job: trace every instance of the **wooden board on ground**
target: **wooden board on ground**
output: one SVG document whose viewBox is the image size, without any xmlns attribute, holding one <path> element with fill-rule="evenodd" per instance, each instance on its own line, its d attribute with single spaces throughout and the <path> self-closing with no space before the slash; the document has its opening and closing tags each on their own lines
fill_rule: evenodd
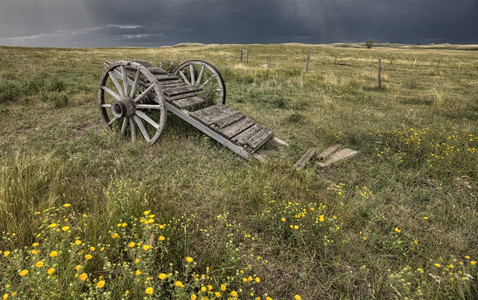
<svg viewBox="0 0 478 300">
<path fill-rule="evenodd" d="M 216 122 L 233 115 L 237 112 L 221 103 L 216 105 L 210 106 L 200 110 L 191 113 L 191 116 L 207 126 L 209 126 Z"/>
<path fill-rule="evenodd" d="M 323 160 L 339 149 L 342 145 L 340 144 L 336 144 L 331 146 L 319 154 L 318 155 L 317 157 L 319 160 Z"/>
<path fill-rule="evenodd" d="M 254 121 L 250 120 L 250 119 L 245 117 L 237 122 L 230 125 L 226 127 L 221 129 L 217 128 L 216 129 L 220 134 L 229 139 L 232 138 L 241 133 L 253 125 L 254 125 Z"/>
<path fill-rule="evenodd" d="M 253 153 L 258 149 L 265 143 L 273 136 L 273 132 L 269 129 L 264 127 L 261 130 L 251 137 L 249 139 L 246 143 L 246 149 Z"/>
<path fill-rule="evenodd" d="M 190 97 L 182 99 L 177 100 L 173 102 L 172 103 L 177 107 L 181 109 L 182 109 L 196 105 L 203 103 L 205 100 L 199 97 L 195 96 L 194 97 Z"/>
<path fill-rule="evenodd" d="M 315 154 L 316 150 L 315 148 L 309 148 L 303 156 L 294 164 L 294 168 L 298 169 L 302 169 L 309 161 L 313 156 Z"/>
<path fill-rule="evenodd" d="M 346 148 L 344 148 L 330 155 L 324 162 L 316 164 L 319 165 L 317 166 L 324 167 L 339 161 L 350 158 L 356 155 L 359 152 Z"/>
</svg>

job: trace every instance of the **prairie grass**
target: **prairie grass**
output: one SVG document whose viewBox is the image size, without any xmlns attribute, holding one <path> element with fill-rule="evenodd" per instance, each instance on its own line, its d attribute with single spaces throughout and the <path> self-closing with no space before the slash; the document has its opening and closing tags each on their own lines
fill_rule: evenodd
<svg viewBox="0 0 478 300">
<path fill-rule="evenodd" d="M 326 299 L 330 298 L 383 299 L 471 299 L 477 296 L 478 254 L 478 152 L 478 53 L 475 46 L 442 46 L 379 45 L 369 50 L 358 44 L 316 45 L 183 45 L 172 47 L 150 48 L 57 49 L 0 47 L 0 163 L 0 293 L 4 298 L 101 299 L 138 299 L 143 298 L 208 299 Z M 150 148 L 142 141 L 133 144 L 116 133 L 105 130 L 97 105 L 97 89 L 106 59 L 139 59 L 169 67 L 191 59 L 207 60 L 219 69 L 227 85 L 227 104 L 273 130 L 276 136 L 291 144 L 287 150 L 271 152 L 269 162 L 245 161 L 171 114 L 161 138 Z M 360 152 L 354 158 L 323 169 L 312 163 L 301 171 L 291 167 L 310 146 L 322 150 L 336 142 Z M 377 88 L 377 59 L 382 57 L 382 89 Z M 240 49 L 249 49 L 249 63 L 239 63 Z M 305 73 L 306 53 L 311 52 L 309 72 Z M 271 52 L 271 69 L 264 67 Z"/>
</svg>

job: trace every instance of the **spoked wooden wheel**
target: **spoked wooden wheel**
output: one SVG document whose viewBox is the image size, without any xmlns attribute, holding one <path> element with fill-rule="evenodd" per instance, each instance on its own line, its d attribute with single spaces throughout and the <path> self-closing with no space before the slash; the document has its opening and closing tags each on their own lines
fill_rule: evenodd
<svg viewBox="0 0 478 300">
<path fill-rule="evenodd" d="M 99 90 L 98 94 L 99 98 L 99 106 L 103 119 L 109 128 L 113 130 L 119 130 L 124 136 L 130 136 L 134 143 L 138 135 L 142 135 L 147 143 L 152 144 L 158 139 L 164 127 L 166 120 L 166 110 L 163 93 L 154 75 L 139 63 L 126 61 L 115 61 L 106 70 L 100 82 Z"/>
<path fill-rule="evenodd" d="M 207 62 L 198 60 L 193 60 L 182 63 L 173 73 L 183 79 L 187 85 L 199 87 L 203 90 L 197 95 L 205 100 L 212 103 L 220 103 L 225 104 L 226 96 L 226 88 L 222 77 L 219 72 L 214 66 Z"/>
</svg>

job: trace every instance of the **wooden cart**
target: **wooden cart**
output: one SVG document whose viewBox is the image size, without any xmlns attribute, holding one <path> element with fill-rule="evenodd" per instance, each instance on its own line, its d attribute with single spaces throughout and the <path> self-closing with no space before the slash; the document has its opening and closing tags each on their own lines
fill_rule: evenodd
<svg viewBox="0 0 478 300">
<path fill-rule="evenodd" d="M 105 71 L 101 79 L 98 92 L 100 112 L 109 129 L 120 131 L 123 135 L 131 137 L 133 142 L 141 135 L 148 144 L 156 143 L 165 126 L 168 111 L 174 114 L 242 157 L 247 159 L 252 156 L 269 140 L 273 137 L 273 131 L 248 118 L 243 114 L 230 108 L 225 105 L 226 95 L 226 89 L 223 79 L 215 67 L 205 61 L 193 60 L 182 64 L 172 72 L 168 72 L 145 61 L 108 61 L 105 65 Z"/>
</svg>

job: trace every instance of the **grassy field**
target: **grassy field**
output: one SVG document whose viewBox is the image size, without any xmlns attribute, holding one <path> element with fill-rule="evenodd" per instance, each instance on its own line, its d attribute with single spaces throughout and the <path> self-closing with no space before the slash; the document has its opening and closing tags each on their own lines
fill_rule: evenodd
<svg viewBox="0 0 478 300">
<path fill-rule="evenodd" d="M 124 298 L 199 299 L 203 298 L 274 299 L 472 299 L 478 296 L 478 151 L 478 47 L 445 45 L 424 46 L 380 45 L 368 50 L 361 45 L 182 45 L 161 48 L 49 49 L 0 47 L 0 233 L 0 291 L 4 298 Z M 275 135 L 291 145 L 284 152 L 272 151 L 269 162 L 245 161 L 171 114 L 161 137 L 152 147 L 141 141 L 135 143 L 105 129 L 97 104 L 97 89 L 106 59 L 143 59 L 163 66 L 192 59 L 208 60 L 219 69 L 227 85 L 227 105 L 273 130 Z M 291 167 L 310 146 L 322 150 L 337 143 L 360 152 L 356 157 L 325 168 L 317 168 L 315 162 L 300 171 Z M 377 59 L 382 58 L 382 89 L 377 88 Z M 249 50 L 249 63 L 239 62 L 240 49 Z M 308 74 L 304 72 L 308 51 L 311 57 Z M 271 52 L 271 69 L 264 68 Z"/>
</svg>

